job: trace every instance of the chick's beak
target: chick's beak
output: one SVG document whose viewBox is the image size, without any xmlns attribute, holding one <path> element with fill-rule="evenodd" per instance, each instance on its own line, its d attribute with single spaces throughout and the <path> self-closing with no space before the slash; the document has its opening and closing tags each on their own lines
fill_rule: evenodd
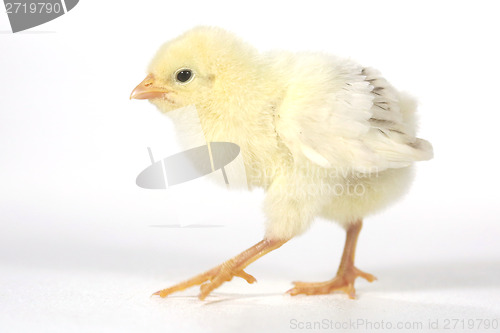
<svg viewBox="0 0 500 333">
<path fill-rule="evenodd" d="M 169 91 L 163 88 L 157 87 L 155 83 L 155 79 L 153 75 L 149 74 L 140 84 L 135 87 L 130 96 L 130 99 L 145 99 L 160 98 L 164 96 L 164 94 L 168 93 Z"/>
</svg>

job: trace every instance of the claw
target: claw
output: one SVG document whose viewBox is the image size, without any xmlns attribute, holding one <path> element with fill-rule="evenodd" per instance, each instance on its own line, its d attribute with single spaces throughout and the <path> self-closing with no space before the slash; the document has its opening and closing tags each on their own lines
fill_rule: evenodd
<svg viewBox="0 0 500 333">
<path fill-rule="evenodd" d="M 161 291 L 158 291 L 152 294 L 151 296 L 159 296 L 163 298 L 167 296 L 163 294 L 162 293 L 163 290 L 159 290 Z"/>
<path fill-rule="evenodd" d="M 161 298 L 165 298 L 167 295 L 171 293 L 168 289 L 162 289 L 164 290 L 160 290 L 152 294 L 151 296 L 160 296 Z"/>
</svg>

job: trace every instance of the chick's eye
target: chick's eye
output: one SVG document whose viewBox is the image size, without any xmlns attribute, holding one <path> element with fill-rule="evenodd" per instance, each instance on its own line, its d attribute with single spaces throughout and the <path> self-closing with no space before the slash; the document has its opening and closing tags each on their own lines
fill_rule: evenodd
<svg viewBox="0 0 500 333">
<path fill-rule="evenodd" d="M 180 69 L 176 74 L 176 79 L 178 82 L 185 83 L 189 81 L 192 78 L 193 74 L 191 70 L 187 69 Z"/>
</svg>

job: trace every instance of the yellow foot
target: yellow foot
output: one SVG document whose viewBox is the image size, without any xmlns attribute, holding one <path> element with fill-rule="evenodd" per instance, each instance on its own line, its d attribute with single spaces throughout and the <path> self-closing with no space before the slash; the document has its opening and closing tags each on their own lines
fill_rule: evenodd
<svg viewBox="0 0 500 333">
<path fill-rule="evenodd" d="M 329 281 L 313 283 L 301 282 L 293 282 L 295 287 L 286 292 L 293 296 L 300 294 L 313 295 L 328 294 L 337 291 L 344 291 L 351 299 L 355 299 L 355 293 L 354 282 L 357 277 L 362 277 L 372 283 L 377 278 L 370 274 L 364 272 L 353 266 L 341 273 L 338 273 L 336 277 Z"/>
<path fill-rule="evenodd" d="M 251 275 L 247 273 L 242 269 L 235 268 L 235 261 L 232 259 L 210 270 L 196 276 L 190 279 L 175 285 L 169 288 L 164 289 L 154 293 L 153 295 L 157 295 L 163 298 L 175 292 L 183 290 L 196 285 L 201 285 L 200 290 L 199 299 L 202 300 L 206 298 L 213 290 L 217 288 L 225 282 L 230 281 L 235 276 L 243 278 L 250 284 L 256 282 L 256 279 Z"/>
</svg>

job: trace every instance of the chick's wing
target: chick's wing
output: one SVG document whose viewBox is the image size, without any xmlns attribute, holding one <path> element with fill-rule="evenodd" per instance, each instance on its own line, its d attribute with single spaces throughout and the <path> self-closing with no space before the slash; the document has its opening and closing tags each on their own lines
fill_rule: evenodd
<svg viewBox="0 0 500 333">
<path fill-rule="evenodd" d="M 408 166 L 414 161 L 430 159 L 432 155 L 432 146 L 426 141 L 415 137 L 414 111 L 417 105 L 412 98 L 398 92 L 375 70 L 362 67 L 350 61 L 312 54 L 281 61 L 276 70 L 286 73 L 286 83 L 284 97 L 276 115 L 276 131 L 298 161 L 305 158 L 323 167 L 345 168 L 363 172 L 376 172 L 391 168 L 398 168 Z"/>
</svg>

